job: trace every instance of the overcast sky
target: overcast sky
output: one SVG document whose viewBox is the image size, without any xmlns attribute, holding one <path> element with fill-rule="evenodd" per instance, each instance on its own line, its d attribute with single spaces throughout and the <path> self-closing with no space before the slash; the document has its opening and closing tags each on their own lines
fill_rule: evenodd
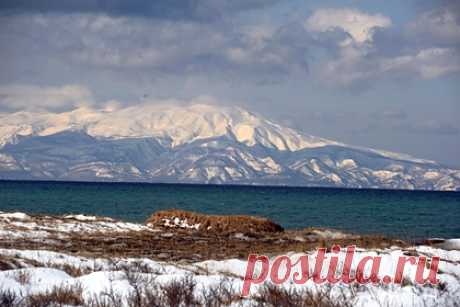
<svg viewBox="0 0 460 307">
<path fill-rule="evenodd" d="M 86 105 L 101 107 L 109 103 L 134 104 L 150 99 L 177 98 L 188 100 L 201 95 L 212 96 L 217 103 L 241 106 L 307 133 L 352 144 L 407 153 L 423 158 L 434 159 L 452 166 L 460 166 L 460 1 L 402 0 L 283 1 L 271 0 L 126 0 L 102 1 L 80 0 L 1 0 L 0 5 L 0 112 L 45 109 L 58 112 Z"/>
</svg>

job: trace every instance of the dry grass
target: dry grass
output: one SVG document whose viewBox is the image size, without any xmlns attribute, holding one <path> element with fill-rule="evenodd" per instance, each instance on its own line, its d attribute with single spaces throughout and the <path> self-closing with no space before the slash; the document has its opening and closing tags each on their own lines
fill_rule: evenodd
<svg viewBox="0 0 460 307">
<path fill-rule="evenodd" d="M 165 224 L 165 219 L 172 221 L 176 218 L 183 220 L 187 220 L 188 225 L 200 224 L 199 230 L 202 231 L 225 234 L 226 233 L 244 233 L 244 234 L 272 232 L 282 232 L 283 228 L 279 225 L 266 218 L 240 215 L 206 215 L 182 210 L 170 209 L 172 210 L 156 211 L 145 223 L 149 225 L 160 227 Z"/>
<path fill-rule="evenodd" d="M 164 261 L 175 261 L 196 262 L 209 259 L 220 260 L 232 258 L 247 259 L 249 253 L 272 255 L 286 253 L 287 251 L 296 252 L 310 251 L 320 247 L 328 248 L 337 244 L 343 247 L 350 245 L 355 245 L 362 248 L 387 248 L 393 245 L 407 247 L 406 243 L 402 241 L 375 235 L 352 236 L 338 239 L 330 238 L 315 237 L 301 230 L 295 231 L 288 230 L 283 232 L 254 234 L 243 239 L 236 237 L 232 234 L 210 233 L 197 232 L 181 229 L 171 229 L 161 232 L 141 232 L 86 234 L 83 236 L 71 235 L 64 242 L 58 241 L 47 241 L 35 242 L 31 240 L 12 241 L 0 240 L 0 248 L 32 250 L 44 250 L 60 252 L 78 256 L 101 258 L 147 258 Z M 0 270 L 18 268 L 22 267 L 16 260 L 3 258 L 0 255 Z M 69 267 L 66 271 L 74 277 L 82 274 Z M 305 239 L 302 241 L 296 240 L 297 236 Z"/>
<path fill-rule="evenodd" d="M 22 285 L 25 285 L 29 283 L 31 278 L 31 276 L 30 272 L 24 269 L 17 271 L 14 277 L 16 281 Z"/>
<path fill-rule="evenodd" d="M 354 297 L 346 297 L 343 292 L 339 297 L 333 297 L 332 295 L 331 288 L 326 288 L 322 290 L 312 291 L 307 289 L 303 290 L 298 290 L 294 289 L 288 290 L 287 289 L 272 285 L 265 285 L 255 297 L 258 306 L 288 307 L 292 306 L 305 307 L 351 307 Z"/>
<path fill-rule="evenodd" d="M 94 262 L 92 267 L 86 266 L 81 266 L 83 265 L 75 266 L 70 264 L 64 263 L 58 263 L 51 261 L 44 263 L 44 267 L 56 269 L 63 271 L 74 278 L 77 277 L 83 276 L 88 274 L 94 272 L 102 271 L 104 268 L 100 266 L 99 266 Z"/>
<path fill-rule="evenodd" d="M 350 302 L 355 297 L 347 297 L 344 295 L 333 298 L 331 294 L 331 289 L 327 288 L 321 291 L 302 290 L 296 290 L 288 291 L 283 288 L 268 285 L 264 287 L 252 298 L 248 299 L 242 298 L 237 290 L 233 288 L 230 278 L 222 278 L 219 283 L 213 286 L 203 289 L 199 295 L 196 295 L 196 283 L 192 275 L 171 281 L 165 284 L 158 284 L 155 277 L 147 276 L 139 272 L 125 270 L 126 278 L 132 289 L 131 293 L 126 299 L 127 306 L 132 307 L 176 307 L 181 306 L 200 307 L 237 306 L 249 303 L 253 306 L 271 306 L 275 307 L 282 306 L 302 306 L 327 307 L 352 306 Z M 93 298 L 84 306 L 95 307 L 122 306 L 123 299 L 111 289 L 98 297 Z"/>
<path fill-rule="evenodd" d="M 39 294 L 34 294 L 27 297 L 24 304 L 28 307 L 34 307 L 57 306 L 62 306 L 66 305 L 75 306 L 80 306 L 85 304 L 82 295 L 83 289 L 79 284 L 74 286 L 63 286 L 55 287 L 50 291 L 45 293 Z"/>
<path fill-rule="evenodd" d="M 23 304 L 23 300 L 16 292 L 9 290 L 1 290 L 0 288 L 0 306 L 5 307 L 15 307 L 20 306 Z"/>
<path fill-rule="evenodd" d="M 310 251 L 320 247 L 328 248 L 336 244 L 343 246 L 353 245 L 364 248 L 386 248 L 392 245 L 407 246 L 406 242 L 376 235 L 354 235 L 341 233 L 336 237 L 331 229 L 327 232 L 333 235 L 329 237 L 319 234 L 323 229 L 308 228 L 301 230 L 284 230 L 277 224 L 262 218 L 246 216 L 226 216 L 206 215 L 183 211 L 173 210 L 156 212 L 147 222 L 152 223 L 151 230 L 120 232 L 103 231 L 83 234 L 79 233 L 58 233 L 52 230 L 47 231 L 47 239 L 27 238 L 20 240 L 9 238 L 0 238 L 0 248 L 12 249 L 45 250 L 61 252 L 79 256 L 102 258 L 147 258 L 164 261 L 173 261 L 196 262 L 210 259 L 219 260 L 231 258 L 247 259 L 248 254 L 253 253 L 259 254 L 274 255 L 289 252 L 301 252 Z M 187 219 L 188 224 L 201 223 L 200 230 L 164 227 L 164 218 L 174 218 Z M 17 261 L 0 256 L 0 270 L 12 269 L 22 267 Z M 53 218 L 63 220 L 63 218 L 32 216 L 30 222 L 40 222 L 52 223 Z M 63 269 L 72 276 L 78 276 L 86 272 L 82 269 L 69 267 Z M 15 225 L 8 224 L 9 230 L 15 231 Z"/>
<path fill-rule="evenodd" d="M 209 307 L 228 306 L 226 305 L 235 304 L 239 302 L 242 302 L 243 298 L 239 295 L 233 287 L 231 282 L 228 278 L 224 278 L 215 286 L 207 289 L 203 289 L 202 294 L 202 306 Z"/>
<path fill-rule="evenodd" d="M 10 270 L 15 269 L 22 268 L 22 264 L 16 257 L 12 257 L 8 256 L 0 255 L 0 271 Z"/>
<path fill-rule="evenodd" d="M 195 307 L 213 307 L 224 306 L 241 301 L 240 297 L 234 293 L 230 283 L 223 281 L 216 286 L 204 290 L 201 297 L 195 297 L 196 283 L 191 275 L 179 279 L 173 280 L 166 284 L 160 284 L 156 283 L 154 278 L 150 278 L 146 280 L 139 274 L 135 274 L 129 273 L 128 279 L 129 283 L 133 290 L 130 295 L 126 298 L 126 302 L 129 307 L 176 307 L 180 306 Z M 95 297 L 86 304 L 90 307 L 122 306 L 122 299 L 111 290 L 99 297 Z"/>
<path fill-rule="evenodd" d="M 82 295 L 82 288 L 78 285 L 71 287 L 66 286 L 56 287 L 50 291 L 42 294 L 36 294 L 23 297 L 12 291 L 0 291 L 0 307 L 32 307 L 71 306 L 94 307 L 177 307 L 181 306 L 200 307 L 236 306 L 275 307 L 289 307 L 293 306 L 306 307 L 349 307 L 353 306 L 360 292 L 366 292 L 370 298 L 375 299 L 375 304 L 382 306 L 387 306 L 388 302 L 381 301 L 371 289 L 355 284 L 350 285 L 350 291 L 342 291 L 328 287 L 314 289 L 304 288 L 294 288 L 289 290 L 285 288 L 269 284 L 262 287 L 250 298 L 242 298 L 232 286 L 231 281 L 224 278 L 216 285 L 203 289 L 200 294 L 196 288 L 196 283 L 190 275 L 164 284 L 158 284 L 154 278 L 146 277 L 139 273 L 127 272 L 127 278 L 132 290 L 128 296 L 123 298 L 112 289 L 84 301 Z M 460 303 L 455 300 L 453 295 L 446 290 L 439 294 L 444 300 L 444 307 L 459 307 Z M 415 295 L 422 295 L 422 288 L 417 286 L 413 290 Z"/>
<path fill-rule="evenodd" d="M 41 263 L 33 259 L 22 259 L 19 254 L 8 256 L 10 255 L 0 255 L 0 271 L 19 269 L 30 267 L 37 267 L 42 265 Z M 1 245 L 1 240 L 0 243 Z"/>
<path fill-rule="evenodd" d="M 4 239 L 0 240 L 0 248 L 51 250 L 82 256 L 111 259 L 132 257 L 172 261 L 180 261 L 186 263 L 210 259 L 219 260 L 233 258 L 247 259 L 249 253 L 272 255 L 281 254 L 288 251 L 297 252 L 309 251 L 319 247 L 329 248 L 337 244 L 342 246 L 353 245 L 364 248 L 386 248 L 392 245 L 407 246 L 406 242 L 376 235 L 346 235 L 339 237 L 326 237 L 315 234 L 315 229 L 293 230 L 283 231 L 279 225 L 265 219 L 241 216 L 209 216 L 171 210 L 156 213 L 149 222 L 158 223 L 159 231 L 102 232 L 82 235 L 70 232 L 64 239 L 52 231 L 46 241 L 31 238 L 22 240 Z M 255 306 L 309 306 L 326 307 L 351 306 L 355 297 L 353 293 L 370 290 L 364 287 L 359 287 L 349 296 L 332 297 L 330 289 L 326 288 L 320 291 L 302 290 L 288 290 L 274 286 L 265 286 L 248 301 L 240 296 L 232 286 L 230 279 L 225 278 L 217 285 L 198 291 L 195 281 L 191 276 L 173 280 L 166 284 L 157 283 L 156 276 L 165 272 L 154 271 L 147 265 L 141 262 L 134 264 L 121 261 L 110 263 L 111 270 L 124 271 L 132 290 L 127 298 L 123 298 L 112 289 L 86 301 L 83 300 L 81 286 L 70 287 L 66 286 L 57 287 L 45 293 L 23 297 L 11 291 L 0 290 L 0 307 L 30 307 L 75 305 L 93 307 L 121 307 L 125 301 L 130 307 L 165 306 L 237 306 L 243 303 Z M 78 277 L 104 269 L 101 267 L 77 267 L 67 264 L 41 263 L 28 259 L 22 259 L 20 255 L 8 256 L 0 256 L 0 270 L 9 270 L 27 267 L 49 267 L 61 270 L 74 277 Z M 165 228 L 162 218 L 187 218 L 187 224 L 201 223 L 204 230 L 211 226 L 211 231 L 197 231 L 193 229 Z M 15 277 L 18 282 L 24 285 L 30 282 L 30 277 L 25 270 L 20 270 Z M 445 284 L 438 284 L 439 290 L 446 295 L 450 295 Z M 412 286 L 405 280 L 402 285 Z M 234 235 L 245 232 L 244 237 Z M 452 302 L 451 306 L 459 306 Z"/>
<path fill-rule="evenodd" d="M 204 307 L 235 306 L 244 305 L 258 306 L 289 307 L 293 306 L 306 307 L 351 307 L 354 297 L 347 297 L 344 296 L 332 298 L 330 288 L 323 291 L 296 290 L 288 291 L 282 288 L 275 286 L 265 286 L 251 299 L 245 299 L 239 296 L 234 290 L 229 282 L 224 279 L 217 285 L 203 290 L 201 295 L 197 297 L 194 293 L 196 285 L 192 278 L 186 277 L 163 285 L 159 285 L 154 283 L 148 283 L 140 285 L 130 281 L 130 284 L 134 289 L 126 301 L 128 307 L 176 307 L 180 306 L 195 307 Z M 122 306 L 122 299 L 110 290 L 101 297 L 96 297 L 87 302 L 85 306 L 94 307 Z"/>
</svg>

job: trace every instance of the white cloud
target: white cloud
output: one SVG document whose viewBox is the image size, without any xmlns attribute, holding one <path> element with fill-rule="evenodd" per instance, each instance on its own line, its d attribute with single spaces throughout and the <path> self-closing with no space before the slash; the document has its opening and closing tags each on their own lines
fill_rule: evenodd
<svg viewBox="0 0 460 307">
<path fill-rule="evenodd" d="M 4 86 L 0 86 L 0 106 L 2 109 L 13 110 L 36 109 L 57 110 L 68 109 L 72 109 L 77 107 L 86 106 L 93 104 L 93 100 L 91 92 L 87 88 L 77 85 L 67 85 L 59 87 L 43 87 L 31 85 L 8 85 Z"/>
<path fill-rule="evenodd" d="M 428 40 L 432 42 L 443 44 L 460 44 L 460 25 L 457 17 L 452 10 L 456 8 L 454 7 L 450 9 L 447 7 L 437 9 L 422 13 L 415 20 L 408 24 L 407 28 L 409 35 L 413 37 L 417 40 Z"/>
<path fill-rule="evenodd" d="M 373 31 L 376 28 L 385 28 L 391 26 L 392 23 L 390 18 L 380 14 L 367 14 L 355 9 L 344 8 L 342 9 L 320 9 L 314 12 L 305 22 L 305 27 L 308 31 L 315 32 L 325 32 L 340 29 L 349 34 L 350 36 L 355 42 L 360 43 L 368 42 L 372 41 Z M 350 42 L 348 40 L 341 43 L 346 44 Z"/>
<path fill-rule="evenodd" d="M 420 77 L 424 79 L 432 79 L 451 73 L 460 71 L 460 56 L 456 50 L 447 48 L 431 48 L 427 49 L 424 49 L 413 55 L 408 55 L 382 60 L 380 65 L 382 72 L 397 71 L 411 71 L 415 73 Z"/>
<path fill-rule="evenodd" d="M 448 74 L 460 72 L 460 51 L 455 44 L 460 36 L 460 28 L 453 14 L 447 10 L 439 10 L 420 14 L 408 27 L 412 32 L 407 36 L 390 32 L 387 28 L 391 26 L 391 20 L 381 14 L 371 15 L 352 9 L 319 9 L 305 22 L 305 27 L 310 31 L 323 33 L 340 29 L 349 34 L 349 38 L 332 37 L 337 44 L 333 58 L 328 58 L 323 62 L 316 66 L 316 72 L 322 82 L 333 85 L 366 88 L 370 82 L 387 78 L 399 79 L 403 77 L 426 79 L 434 79 Z M 383 29 L 383 36 L 375 36 L 373 31 L 377 28 Z M 391 52 L 383 51 L 388 43 L 392 46 Z M 404 41 L 404 47 L 396 45 L 399 40 Z M 423 40 L 423 44 L 418 43 Z"/>
<path fill-rule="evenodd" d="M 434 79 L 452 73 L 460 72 L 460 56 L 456 49 L 446 48 L 429 48 L 393 57 L 374 56 L 370 56 L 364 51 L 360 53 L 359 50 L 353 47 L 346 47 L 341 53 L 338 59 L 329 61 L 325 64 L 321 65 L 319 73 L 321 80 L 330 84 L 347 87 L 356 85 L 360 83 L 367 83 L 373 80 L 406 76 L 414 76 L 423 79 Z"/>
<path fill-rule="evenodd" d="M 99 94 L 102 82 L 107 89 L 113 80 L 123 84 L 125 92 L 129 86 L 139 91 L 131 90 L 136 95 L 143 95 L 142 91 L 151 93 L 150 82 L 167 83 L 165 92 L 171 92 L 168 78 L 178 78 L 181 83 L 193 78 L 206 83 L 227 81 L 243 82 L 255 80 L 258 84 L 285 79 L 287 75 L 305 77 L 307 71 L 316 71 L 323 82 L 348 86 L 357 83 L 405 73 L 429 80 L 458 70 L 458 48 L 452 45 L 428 43 L 415 43 L 410 36 L 404 36 L 400 27 L 392 27 L 392 19 L 381 14 L 373 14 L 351 8 L 333 9 L 324 8 L 315 11 L 309 18 L 296 20 L 285 24 L 274 24 L 269 22 L 233 23 L 226 21 L 208 23 L 198 22 L 192 19 L 177 20 L 138 18 L 130 16 L 113 16 L 101 14 L 28 14 L 0 16 L 0 24 L 4 24 L 15 30 L 0 35 L 0 54 L 4 59 L 5 71 L 10 70 L 21 76 L 20 82 L 35 83 L 34 78 L 25 79 L 23 72 L 29 69 L 37 75 L 49 75 L 52 83 L 61 82 L 72 83 L 79 78 L 94 78 Z M 423 26 L 451 41 L 457 37 L 458 26 L 448 10 L 441 14 L 434 14 L 431 23 L 437 27 L 429 26 L 428 13 L 422 14 L 412 24 L 413 31 L 427 31 Z M 49 59 L 46 69 L 41 69 L 42 59 Z"/>
<path fill-rule="evenodd" d="M 46 57 L 60 59 L 68 65 L 83 66 L 100 70 L 128 70 L 155 75 L 154 72 L 173 74 L 217 72 L 221 75 L 235 72 L 258 78 L 271 73 L 288 72 L 303 65 L 306 44 L 299 47 L 299 43 L 282 41 L 286 35 L 277 27 L 269 25 L 259 25 L 231 24 L 226 22 L 209 24 L 188 20 L 179 20 L 175 21 L 119 16 L 118 17 L 94 14 L 34 15 L 26 15 L 0 16 L 0 22 L 28 35 L 15 36 L 12 49 L 20 49 L 16 46 L 35 46 L 37 54 L 45 53 Z M 0 36 L 0 45 L 4 38 Z"/>
</svg>

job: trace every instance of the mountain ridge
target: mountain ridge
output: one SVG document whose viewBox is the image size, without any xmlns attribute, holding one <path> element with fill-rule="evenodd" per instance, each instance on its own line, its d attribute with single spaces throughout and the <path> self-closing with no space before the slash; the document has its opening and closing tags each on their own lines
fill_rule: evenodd
<svg viewBox="0 0 460 307">
<path fill-rule="evenodd" d="M 445 167 L 433 161 L 415 158 L 408 155 L 354 146 L 302 133 L 282 126 L 244 109 L 199 104 L 184 106 L 160 106 L 144 104 L 110 111 L 84 108 L 62 113 L 42 113 L 22 112 L 10 114 L 0 114 L 0 179 L 47 179 L 103 181 L 130 181 L 196 183 L 318 186 L 333 186 L 340 187 L 442 190 L 460 190 L 460 170 Z"/>
<path fill-rule="evenodd" d="M 257 143 L 257 138 L 267 146 L 274 146 L 280 150 L 296 150 L 307 147 L 315 147 L 325 143 L 337 143 L 329 140 L 307 135 L 302 135 L 292 129 L 279 126 L 266 119 L 238 107 L 231 108 L 202 104 L 195 104 L 187 106 L 172 106 L 144 104 L 111 111 L 80 108 L 69 112 L 57 113 L 37 113 L 21 112 L 0 116 L 4 124 L 0 126 L 0 140 L 3 140 L 3 144 L 8 141 L 8 137 L 14 134 L 27 135 L 35 134 L 46 135 L 74 128 L 84 129 L 91 136 L 119 138 L 134 137 L 172 138 L 172 147 L 198 139 L 223 135 L 227 133 L 229 128 L 238 141 L 253 144 Z M 18 130 L 13 128 L 18 121 L 27 123 Z M 284 140 L 280 137 L 280 133 L 284 135 Z"/>
</svg>

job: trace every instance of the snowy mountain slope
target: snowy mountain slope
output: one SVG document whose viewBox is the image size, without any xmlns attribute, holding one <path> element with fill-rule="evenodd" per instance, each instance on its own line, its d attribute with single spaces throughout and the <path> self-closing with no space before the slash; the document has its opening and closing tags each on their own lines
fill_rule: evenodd
<svg viewBox="0 0 460 307">
<path fill-rule="evenodd" d="M 460 190 L 460 171 L 446 168 L 432 161 L 417 159 L 409 156 L 350 146 L 336 142 L 296 132 L 239 108 L 228 108 L 205 105 L 179 106 L 152 106 L 144 105 L 113 111 L 81 109 L 59 114 L 45 113 L 36 114 L 24 112 L 0 115 L 0 179 L 44 179 L 208 183 L 296 185 L 444 190 Z"/>
<path fill-rule="evenodd" d="M 171 148 L 197 140 L 226 135 L 232 136 L 235 140 L 251 146 L 259 144 L 280 150 L 297 150 L 305 148 L 322 146 L 337 143 L 316 137 L 301 134 L 291 129 L 280 126 L 246 111 L 240 108 L 231 108 L 200 104 L 185 106 L 150 105 L 146 104 L 113 111 L 95 110 L 86 108 L 82 108 L 69 112 L 56 114 L 50 113 L 36 113 L 22 112 L 0 115 L 0 146 L 13 141 L 17 135 L 27 136 L 32 135 L 45 136 L 68 130 L 81 130 L 94 137 L 115 138 L 127 138 L 154 137 L 160 140 L 162 144 Z"/>
</svg>

